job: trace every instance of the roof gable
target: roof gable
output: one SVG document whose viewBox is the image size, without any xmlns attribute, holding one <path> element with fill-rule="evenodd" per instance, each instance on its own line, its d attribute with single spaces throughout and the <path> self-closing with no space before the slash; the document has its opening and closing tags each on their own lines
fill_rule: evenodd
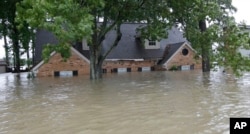
<svg viewBox="0 0 250 134">
<path fill-rule="evenodd" d="M 85 60 L 88 64 L 90 63 L 89 59 L 88 59 L 74 48 L 72 47 L 71 46 L 71 51 L 78 55 L 81 59 Z M 35 67 L 32 68 L 32 71 L 36 71 L 45 63 L 43 59 L 42 61 L 38 63 Z M 53 52 L 49 55 L 52 56 L 56 54 L 55 50 L 54 52 Z"/>
<path fill-rule="evenodd" d="M 186 42 L 182 42 L 178 43 L 166 45 L 168 46 L 165 48 L 164 56 L 161 62 L 159 63 L 162 64 L 167 64 L 177 53 L 178 52 L 185 46 L 189 47 L 192 51 L 194 51 L 192 47 Z"/>
</svg>

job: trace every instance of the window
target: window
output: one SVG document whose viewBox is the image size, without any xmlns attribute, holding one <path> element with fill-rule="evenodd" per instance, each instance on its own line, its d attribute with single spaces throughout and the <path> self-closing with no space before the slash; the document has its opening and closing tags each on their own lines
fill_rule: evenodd
<svg viewBox="0 0 250 134">
<path fill-rule="evenodd" d="M 60 72 L 59 71 L 55 71 L 54 74 L 55 77 L 59 77 L 60 76 Z"/>
<path fill-rule="evenodd" d="M 150 40 L 149 41 L 149 46 L 156 46 L 156 41 Z"/>
<path fill-rule="evenodd" d="M 182 51 L 182 53 L 184 56 L 188 55 L 189 52 L 188 49 L 184 48 Z"/>
<path fill-rule="evenodd" d="M 68 76 L 73 76 L 73 71 L 60 71 L 59 74 L 59 76 L 65 77 Z"/>
<path fill-rule="evenodd" d="M 127 72 L 127 68 L 118 68 L 117 72 L 119 73 L 126 72 Z"/>
<path fill-rule="evenodd" d="M 78 71 L 76 70 L 73 71 L 73 76 L 77 76 L 78 75 Z"/>
<path fill-rule="evenodd" d="M 57 77 L 65 77 L 68 76 L 66 77 L 71 76 L 69 77 L 73 76 L 77 76 L 78 75 L 78 71 L 76 70 L 72 71 L 54 71 L 54 76 Z"/>
</svg>

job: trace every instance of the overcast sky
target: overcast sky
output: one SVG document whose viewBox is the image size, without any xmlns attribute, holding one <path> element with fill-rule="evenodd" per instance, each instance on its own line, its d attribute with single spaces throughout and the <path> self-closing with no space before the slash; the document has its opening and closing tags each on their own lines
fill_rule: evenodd
<svg viewBox="0 0 250 134">
<path fill-rule="evenodd" d="M 250 16 L 249 12 L 250 14 L 250 9 L 249 4 L 250 6 L 250 0 L 231 0 L 233 1 L 233 5 L 237 8 L 237 11 L 234 16 L 235 16 L 236 21 L 239 22 L 243 21 L 244 20 L 249 26 L 250 24 Z"/>
<path fill-rule="evenodd" d="M 250 24 L 250 9 L 249 4 L 250 6 L 250 0 L 231 0 L 233 1 L 233 5 L 237 8 L 237 13 L 234 15 L 237 22 L 240 22 L 244 20 L 249 26 Z M 0 59 L 6 56 L 5 55 L 5 54 L 3 46 L 4 44 L 3 40 L 0 40 Z"/>
</svg>

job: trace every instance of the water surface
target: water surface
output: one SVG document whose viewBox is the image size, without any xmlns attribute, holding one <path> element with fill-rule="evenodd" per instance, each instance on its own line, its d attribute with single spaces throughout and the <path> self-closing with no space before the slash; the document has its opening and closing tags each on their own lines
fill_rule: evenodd
<svg viewBox="0 0 250 134">
<path fill-rule="evenodd" d="M 48 77 L 31 79 L 27 79 L 27 74 L 22 74 L 18 78 L 16 74 L 0 74 L 0 134 L 229 134 L 229 117 L 250 117 L 250 74 L 246 74 L 241 78 L 236 78 L 231 75 L 220 72 L 214 72 L 203 74 L 199 71 L 185 71 L 183 72 L 146 72 L 115 74 L 105 74 L 103 80 L 95 82 L 89 80 L 88 76 L 68 77 L 60 78 Z"/>
</svg>

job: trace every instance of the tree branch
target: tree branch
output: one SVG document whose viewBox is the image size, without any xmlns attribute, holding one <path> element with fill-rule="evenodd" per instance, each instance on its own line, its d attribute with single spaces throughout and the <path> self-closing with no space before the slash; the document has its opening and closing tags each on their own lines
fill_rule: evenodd
<svg viewBox="0 0 250 134">
<path fill-rule="evenodd" d="M 118 44 L 121 39 L 122 35 L 120 28 L 121 28 L 121 23 L 119 23 L 117 24 L 116 35 L 117 33 L 116 38 L 112 45 L 106 53 L 102 56 L 102 60 L 104 60 L 107 56 Z"/>
<path fill-rule="evenodd" d="M 116 18 L 113 22 L 112 24 L 107 27 L 108 18 L 106 17 L 107 15 L 106 16 L 107 10 L 108 10 L 110 9 L 106 9 L 104 12 L 104 22 L 102 23 L 101 30 L 102 31 L 99 35 L 99 39 L 97 40 L 99 40 L 98 45 L 100 45 L 105 38 L 105 36 L 107 33 L 108 32 L 113 28 L 114 28 L 114 27 L 117 23 L 118 19 L 119 20 L 121 12 L 119 11 Z"/>
</svg>

